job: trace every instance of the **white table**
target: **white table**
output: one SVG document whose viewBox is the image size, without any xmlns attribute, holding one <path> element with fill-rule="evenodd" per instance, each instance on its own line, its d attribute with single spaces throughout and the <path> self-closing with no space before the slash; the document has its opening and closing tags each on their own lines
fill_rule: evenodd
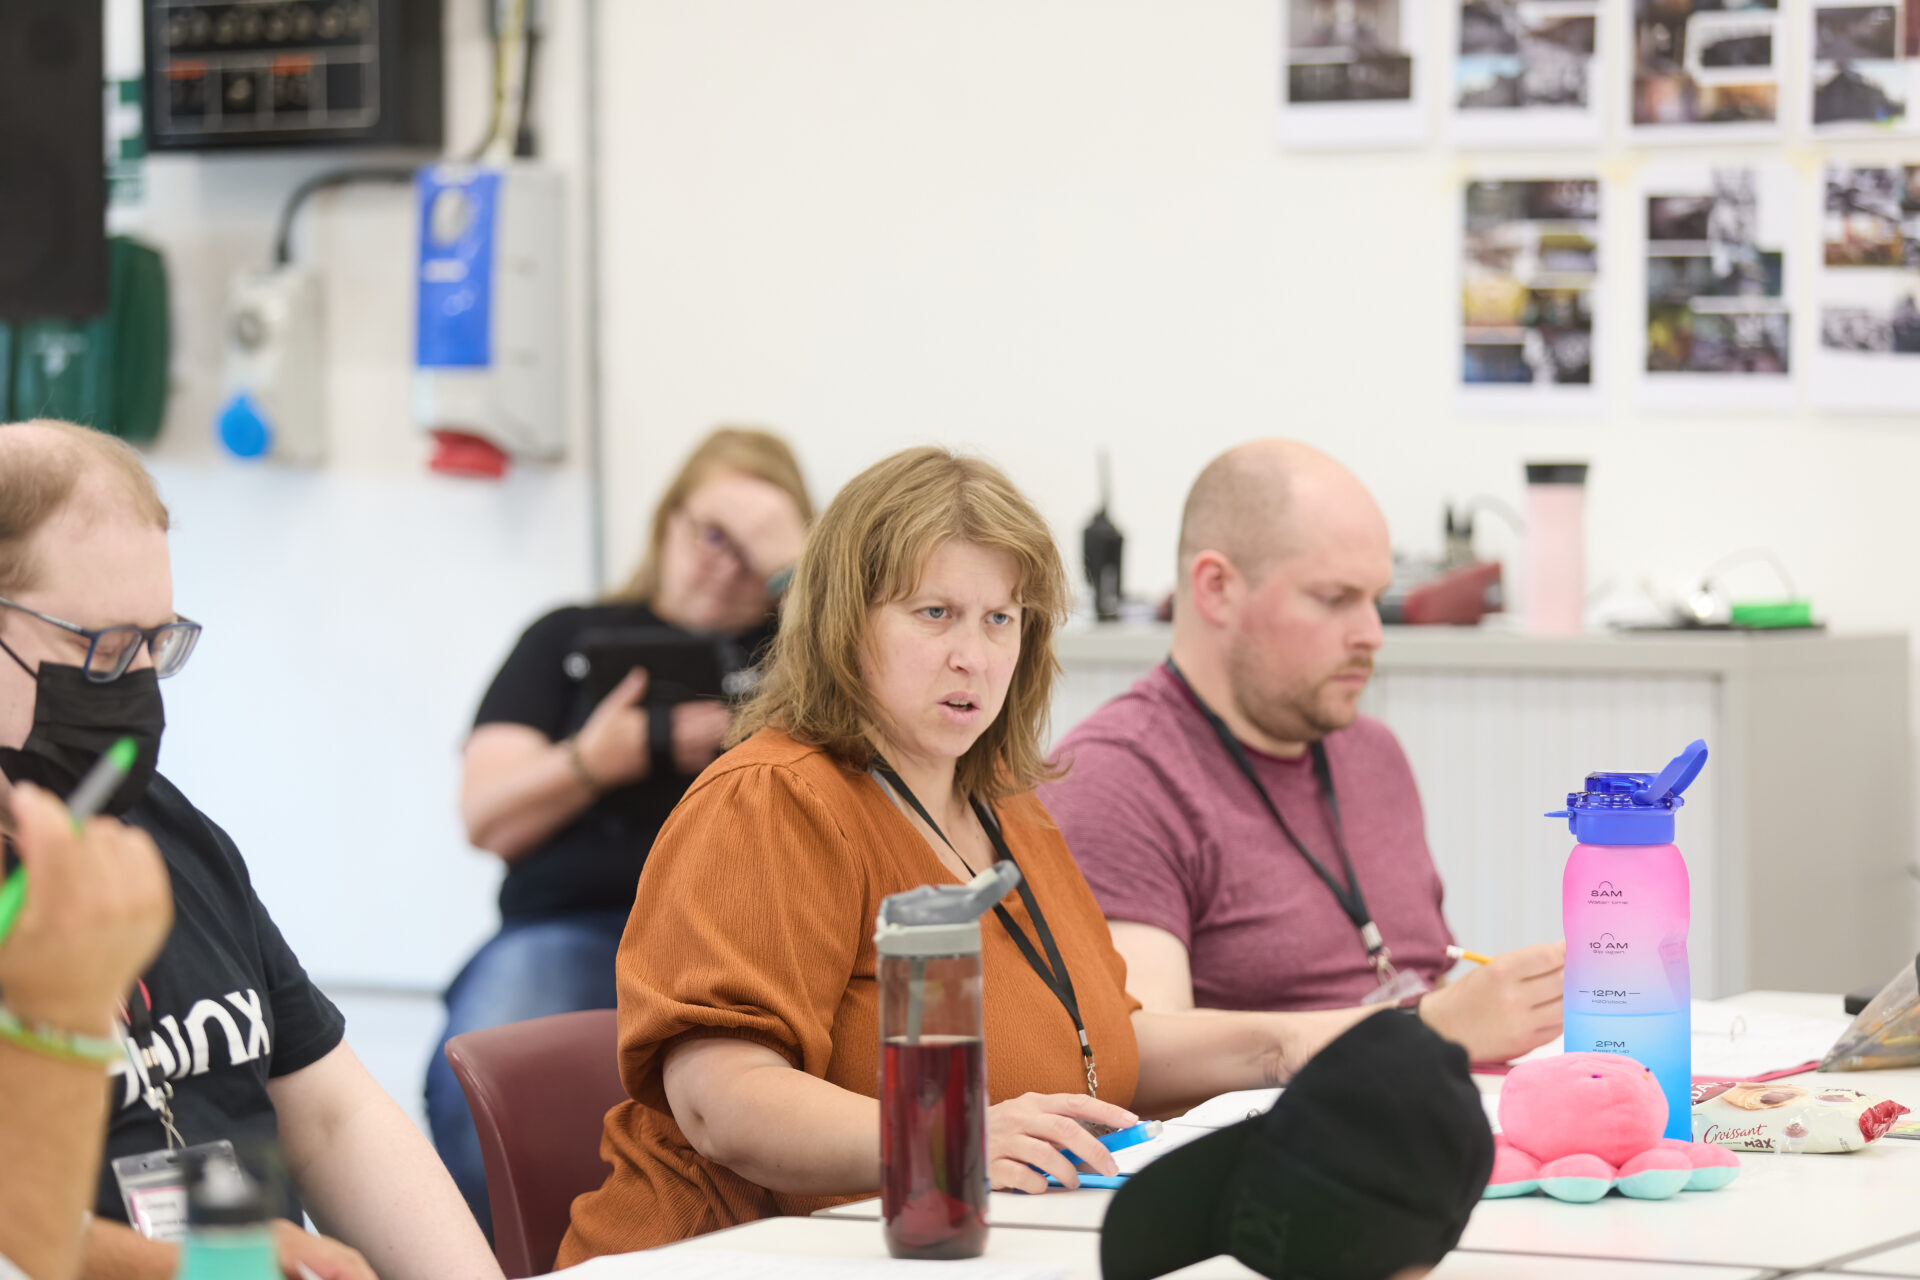
<svg viewBox="0 0 1920 1280">
<path fill-rule="evenodd" d="M 1650 1202 L 1613 1196 L 1592 1205 L 1567 1204 L 1538 1196 L 1481 1202 L 1458 1247 L 1433 1274 L 1439 1280 L 1775 1280 L 1785 1273 L 1834 1280 L 1871 1276 L 1920 1277 L 1920 1142 L 1887 1139 L 1849 1155 L 1781 1156 L 1743 1153 L 1741 1176 L 1725 1190 Z M 718 1250 L 850 1259 L 885 1259 L 877 1198 L 839 1206 L 806 1219 L 770 1219 L 598 1264 L 594 1280 L 659 1276 L 664 1251 Z M 1072 1280 L 1098 1280 L 1099 1230 L 1114 1193 L 1092 1189 L 1035 1196 L 992 1193 L 987 1261 L 1040 1263 L 1057 1267 Z M 1828 1081 L 1897 1100 L 1920 1112 L 1920 1069 L 1858 1073 L 1804 1073 L 1798 1082 Z M 1835 1016 L 1838 996 L 1748 991 L 1727 1004 L 1806 1016 Z M 1229 1258 L 1216 1258 L 1176 1273 L 1183 1280 L 1227 1280 L 1256 1274 Z M 964 1265 L 942 1264 L 943 1274 L 965 1280 Z M 1475 1077 L 1484 1091 L 1497 1091 L 1499 1077 Z"/>
<path fill-rule="evenodd" d="M 1566 1204 L 1540 1195 L 1481 1203 L 1461 1241 L 1461 1250 L 1482 1254 L 1556 1255 L 1550 1274 L 1559 1275 L 1568 1259 L 1712 1265 L 1724 1270 L 1732 1263 L 1766 1272 L 1827 1266 L 1920 1278 L 1920 1142 L 1885 1139 L 1860 1152 L 1846 1155 L 1775 1156 L 1743 1153 L 1741 1176 L 1726 1190 L 1649 1203 L 1613 1196 L 1592 1205 Z M 989 1218 L 998 1227 L 1098 1231 L 1114 1192 L 1091 1189 L 1034 1196 L 997 1192 L 990 1197 Z M 1804 1073 L 1796 1082 L 1827 1081 L 1897 1100 L 1920 1113 L 1920 1069 L 1855 1073 Z M 1748 992 L 1724 1003 L 1804 1016 L 1837 1016 L 1840 1008 L 1838 996 L 1780 992 Z M 823 1211 L 823 1216 L 878 1223 L 880 1202 L 871 1199 Z M 1912 1246 L 1842 1262 L 1861 1250 L 1904 1244 L 1912 1236 Z M 1500 1077 L 1476 1076 L 1484 1091 L 1497 1091 Z"/>
<path fill-rule="evenodd" d="M 874 1260 L 888 1257 L 877 1221 L 816 1216 L 809 1219 L 770 1219 L 699 1237 L 644 1254 L 625 1255 L 617 1268 L 602 1266 L 605 1280 L 631 1275 L 636 1280 L 645 1280 L 662 1272 L 660 1253 L 704 1250 Z M 1765 1270 L 1473 1252 L 1457 1249 L 1432 1274 L 1435 1280 L 1687 1280 L 1760 1280 L 1773 1274 Z M 1084 1230 L 1049 1230 L 995 1225 L 990 1232 L 985 1261 L 1037 1263 L 1059 1267 L 1070 1280 L 1099 1280 L 1099 1234 Z M 1246 1280 L 1259 1274 L 1232 1259 L 1219 1256 L 1171 1274 L 1179 1280 Z M 965 1280 L 964 1264 L 940 1263 L 941 1273 Z"/>
<path fill-rule="evenodd" d="M 1920 1241 L 1889 1249 L 1878 1250 L 1842 1265 L 1835 1274 L 1855 1275 L 1863 1274 L 1920 1277 Z"/>
</svg>

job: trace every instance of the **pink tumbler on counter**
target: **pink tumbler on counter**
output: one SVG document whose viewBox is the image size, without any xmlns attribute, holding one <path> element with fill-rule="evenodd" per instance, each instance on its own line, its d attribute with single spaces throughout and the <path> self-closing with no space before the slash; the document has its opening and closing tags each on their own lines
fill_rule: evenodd
<svg viewBox="0 0 1920 1280">
<path fill-rule="evenodd" d="M 1585 596 L 1584 488 L 1588 463 L 1527 463 L 1527 566 L 1524 606 L 1525 629 L 1531 634 L 1552 635 L 1578 634 L 1583 628 Z"/>
</svg>

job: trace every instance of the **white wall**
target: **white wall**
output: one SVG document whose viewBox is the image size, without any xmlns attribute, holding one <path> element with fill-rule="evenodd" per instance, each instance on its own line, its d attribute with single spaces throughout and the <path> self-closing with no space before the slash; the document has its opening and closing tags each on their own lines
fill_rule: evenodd
<svg viewBox="0 0 1920 1280">
<path fill-rule="evenodd" d="M 1172 532 L 1186 484 L 1208 456 L 1242 438 L 1279 431 L 1317 442 L 1352 464 L 1381 497 L 1402 546 L 1433 548 L 1441 500 L 1486 492 L 1516 501 L 1524 457 L 1590 457 L 1593 576 L 1680 584 L 1727 550 L 1760 542 L 1779 549 L 1823 614 L 1845 628 L 1915 627 L 1920 606 L 1898 566 L 1911 539 L 1910 486 L 1920 449 L 1911 419 L 1823 419 L 1796 411 L 1666 419 L 1633 412 L 1626 373 L 1634 347 L 1631 289 L 1614 287 L 1608 412 L 1586 420 L 1463 414 L 1452 398 L 1455 203 L 1467 160 L 1440 147 L 1339 156 L 1283 154 L 1274 143 L 1279 0 L 725 0 L 600 0 L 599 107 L 609 577 L 629 568 L 654 497 L 686 448 L 714 421 L 762 421 L 791 433 L 820 500 L 872 460 L 913 441 L 964 443 L 1001 460 L 1071 548 L 1094 503 L 1093 451 L 1109 446 L 1134 591 L 1170 586 Z M 437 984 L 491 925 L 494 866 L 466 848 L 454 815 L 455 751 L 476 698 L 520 626 L 546 605 L 588 590 L 591 534 L 580 454 L 495 487 L 430 478 L 406 419 L 412 208 L 404 192 L 359 189 L 316 200 L 303 223 L 302 257 L 330 268 L 334 463 L 312 474 L 242 467 L 212 449 L 221 296 L 233 267 L 264 261 L 279 200 L 300 178 L 353 156 L 153 158 L 143 229 L 169 252 L 175 290 L 177 396 L 154 466 L 175 508 L 179 608 L 210 625 L 194 667 L 170 685 L 166 770 L 240 839 L 268 902 L 314 971 L 332 982 Z M 542 112 L 549 157 L 576 180 L 585 144 L 583 0 L 551 0 Z M 450 140 L 463 147 L 481 130 L 487 77 L 479 0 L 448 0 Z M 1623 188 L 1641 157 L 1610 140 L 1603 159 L 1616 231 L 1632 221 Z M 579 444 L 586 357 L 576 288 L 571 418 Z M 1498 162 L 1514 174 L 1585 158 L 1540 152 Z M 1483 547 L 1511 554 L 1513 539 L 1490 520 Z"/>
<path fill-rule="evenodd" d="M 468 848 L 455 814 L 458 747 L 482 689 L 520 629 L 545 607 L 588 591 L 591 563 L 586 471 L 579 460 L 584 380 L 580 166 L 586 133 L 580 0 L 558 0 L 545 53 L 540 116 L 547 157 L 574 181 L 570 324 L 572 452 L 564 466 L 519 468 L 504 485 L 446 479 L 426 472 L 427 442 L 409 426 L 415 208 L 408 188 L 357 188 L 316 198 L 303 215 L 296 256 L 327 270 L 333 458 L 322 470 L 239 464 L 214 447 L 210 425 L 220 397 L 221 308 L 232 271 L 267 263 L 275 218 L 288 191 L 313 172 L 381 157 L 351 151 L 155 156 L 147 163 L 147 198 L 126 219 L 166 252 L 172 282 L 176 352 L 170 418 L 149 460 L 177 521 L 173 543 L 177 608 L 208 628 L 192 665 L 166 687 L 169 721 L 162 768 L 240 843 L 261 894 L 311 971 L 331 984 L 439 986 L 492 925 L 497 862 Z M 479 0 L 449 0 L 449 146 L 469 150 L 484 131 L 491 60 Z"/>
<path fill-rule="evenodd" d="M 1208 457 L 1239 439 L 1276 432 L 1316 442 L 1354 466 L 1384 504 L 1400 546 L 1437 550 L 1441 502 L 1486 492 L 1518 503 L 1524 458 L 1590 458 L 1590 580 L 1689 585 L 1721 554 L 1756 543 L 1776 548 L 1824 618 L 1851 629 L 1920 626 L 1920 601 L 1900 567 L 1914 539 L 1915 418 L 1824 418 L 1794 409 L 1687 417 L 1636 413 L 1627 376 L 1636 350 L 1629 181 L 1646 154 L 1625 148 L 1616 125 L 1602 153 L 1539 152 L 1491 157 L 1509 175 L 1582 166 L 1609 179 L 1610 364 L 1603 414 L 1496 416 L 1460 410 L 1453 395 L 1457 202 L 1471 159 L 1443 146 L 1343 154 L 1284 153 L 1275 144 L 1280 0 L 891 0 L 621 1 L 608 5 L 602 44 L 609 484 L 652 496 L 646 467 L 718 419 L 762 420 L 792 432 L 821 498 L 870 461 L 913 441 L 965 443 L 995 457 L 1039 503 L 1078 566 L 1077 533 L 1095 505 L 1094 450 L 1110 446 L 1131 589 L 1158 594 L 1172 585 L 1172 536 L 1186 485 Z M 609 512 L 612 546 L 636 544 L 647 503 L 623 500 Z M 1798 142 L 1787 149 L 1807 177 L 1805 213 L 1817 208 L 1817 152 Z M 1752 145 L 1659 154 L 1761 158 L 1782 148 Z M 1511 555 L 1513 536 L 1485 520 L 1482 549 Z M 1731 582 L 1758 595 L 1774 588 L 1764 569 L 1744 569 Z M 1428 54 L 1443 55 L 1451 22 L 1432 22 Z M 1611 93 L 1625 85 L 1616 45 L 1605 73 Z M 1797 47 L 1806 8 L 1788 0 L 1788 26 Z M 1861 145 L 1849 153 L 1893 157 L 1898 147 Z"/>
</svg>

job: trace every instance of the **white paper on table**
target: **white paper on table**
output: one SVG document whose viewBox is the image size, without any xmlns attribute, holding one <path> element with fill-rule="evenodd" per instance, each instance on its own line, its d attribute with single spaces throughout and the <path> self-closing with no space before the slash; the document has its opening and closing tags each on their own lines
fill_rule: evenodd
<svg viewBox="0 0 1920 1280">
<path fill-rule="evenodd" d="M 1764 1075 L 1821 1059 L 1851 1021 L 1847 1017 L 1812 1018 L 1713 1002 L 1693 1001 L 1691 1011 L 1692 1074 L 1696 1077 L 1735 1079 Z M 1558 1038 L 1515 1061 L 1526 1062 L 1564 1052 L 1563 1041 Z"/>
<path fill-rule="evenodd" d="M 931 1261 L 862 1258 L 853 1259 L 723 1250 L 675 1248 L 596 1258 L 556 1274 L 587 1280 L 728 1280 L 759 1280 L 775 1272 L 785 1280 L 1065 1280 L 1066 1272 L 1060 1266 L 975 1260 Z"/>
<path fill-rule="evenodd" d="M 1244 1119 L 1262 1114 L 1271 1109 L 1282 1093 L 1282 1089 L 1258 1089 L 1223 1093 L 1197 1106 L 1169 1123 L 1211 1129 L 1223 1128 Z"/>
<path fill-rule="evenodd" d="M 1851 1022 L 1847 1017 L 1816 1018 L 1695 1001 L 1692 1012 L 1693 1075 L 1732 1078 L 1765 1074 L 1821 1059 Z"/>
<path fill-rule="evenodd" d="M 1220 1115 L 1224 1121 L 1217 1125 L 1192 1123 L 1186 1117 L 1166 1122 L 1159 1137 L 1113 1153 L 1121 1174 L 1135 1174 L 1163 1155 L 1248 1117 L 1248 1112 L 1259 1116 L 1272 1108 L 1268 1098 L 1277 1099 L 1282 1090 L 1254 1090 L 1220 1095 L 1189 1112 L 1187 1116 L 1199 1114 L 1206 1120 Z M 1481 1100 L 1491 1128 L 1499 1132 L 1497 1112 L 1498 1094 L 1483 1094 Z"/>
</svg>

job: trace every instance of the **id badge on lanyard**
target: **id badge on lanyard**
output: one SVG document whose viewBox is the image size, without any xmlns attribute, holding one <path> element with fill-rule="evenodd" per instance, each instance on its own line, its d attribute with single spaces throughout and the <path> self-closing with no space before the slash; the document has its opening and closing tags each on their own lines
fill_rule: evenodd
<svg viewBox="0 0 1920 1280">
<path fill-rule="evenodd" d="M 186 1237 L 188 1227 L 186 1175 L 190 1162 L 226 1163 L 238 1174 L 239 1166 L 232 1141 L 222 1140 L 187 1148 L 172 1147 L 113 1160 L 111 1165 L 130 1226 L 146 1239 L 175 1244 Z"/>
<path fill-rule="evenodd" d="M 164 1079 L 154 1080 L 150 1053 L 138 1041 L 136 1027 L 152 1037 L 151 1021 L 143 986 L 135 991 L 123 1008 L 122 1042 L 126 1049 L 127 1067 L 136 1081 L 141 1101 L 159 1118 L 168 1145 L 161 1149 L 113 1160 L 111 1165 L 129 1225 L 147 1239 L 171 1243 L 184 1239 L 187 1229 L 186 1173 L 191 1161 L 224 1162 L 239 1170 L 232 1142 L 223 1140 L 190 1147 L 185 1144 L 171 1110 L 172 1084 Z"/>
</svg>

